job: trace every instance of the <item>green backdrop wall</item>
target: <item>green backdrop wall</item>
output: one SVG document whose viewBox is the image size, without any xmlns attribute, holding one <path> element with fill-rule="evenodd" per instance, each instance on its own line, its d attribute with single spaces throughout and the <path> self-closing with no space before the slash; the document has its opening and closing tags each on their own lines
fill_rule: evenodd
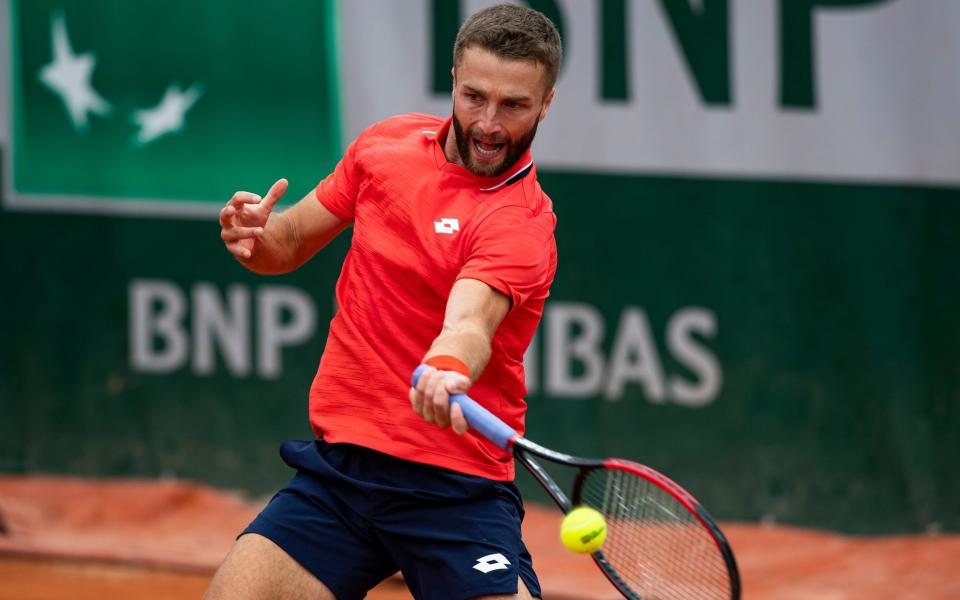
<svg viewBox="0 0 960 600">
<path fill-rule="evenodd" d="M 721 519 L 770 520 L 856 532 L 960 530 L 960 315 L 957 173 L 930 158 L 907 130 L 887 138 L 899 151 L 887 156 L 869 137 L 855 140 L 863 155 L 821 162 L 832 134 L 790 137 L 796 118 L 807 128 L 829 130 L 836 110 L 828 54 L 813 71 L 816 93 L 790 92 L 769 119 L 752 113 L 734 74 L 725 100 L 722 84 L 700 82 L 703 60 L 688 27 L 705 27 L 729 43 L 734 21 L 750 18 L 725 2 L 704 1 L 701 12 L 653 2 L 540 3 L 562 17 L 568 52 L 558 101 L 535 146 L 542 184 L 557 205 L 560 266 L 541 329 L 529 354 L 529 437 L 576 454 L 629 456 L 662 470 L 688 487 Z M 277 176 L 290 177 L 292 198 L 302 197 L 330 169 L 345 141 L 389 110 L 450 110 L 435 88 L 443 60 L 415 60 L 392 92 L 370 83 L 391 75 L 357 70 L 366 47 L 409 37 L 426 48 L 479 3 L 435 3 L 403 11 L 388 3 L 291 3 L 281 6 L 166 3 L 167 9 L 126 7 L 102 19 L 113 4 L 45 1 L 0 3 L 9 32 L 0 94 L 3 207 L 0 216 L 0 472 L 111 476 L 185 476 L 257 494 L 270 491 L 290 476 L 275 453 L 283 438 L 308 436 L 305 395 L 322 351 L 339 265 L 349 245 L 349 231 L 293 275 L 266 278 L 247 273 L 222 250 L 215 212 L 237 187 L 263 192 Z M 673 55 L 690 107 L 663 114 L 644 104 L 639 82 L 595 86 L 597 69 L 579 58 L 589 45 L 584 5 L 609 29 L 611 11 L 632 10 L 626 34 Z M 63 95 L 44 82 L 42 70 L 55 59 L 58 27 L 68 32 L 70 54 L 93 56 L 91 86 L 112 108 L 89 103 L 84 127 L 71 118 Z M 810 2 L 822 30 L 830 32 L 828 17 L 858 18 L 864 46 L 883 22 L 928 18 L 926 10 L 896 3 L 848 3 L 847 8 Z M 194 89 L 193 103 L 162 134 L 145 142 L 137 112 L 157 108 L 176 80 L 175 94 Z M 575 129 L 578 117 L 601 128 L 613 110 L 635 140 Z M 762 132 L 762 143 L 731 159 L 710 149 L 722 141 L 735 148 L 741 124 L 746 137 Z M 178 14 L 197 9 L 180 57 L 169 51 Z M 386 42 L 357 37 L 366 11 L 385 16 Z M 673 148 L 650 121 L 672 116 L 688 148 Z M 920 132 L 926 127 L 914 104 L 895 107 Z M 605 169 L 581 152 L 605 153 L 605 141 L 618 150 Z M 796 15 L 782 26 L 795 37 L 810 25 Z M 901 86 L 900 75 L 876 73 L 872 85 Z M 631 72 L 644 73 L 644 55 L 626 53 Z M 653 25 L 635 25 L 644 10 L 661 16 Z M 595 55 L 615 56 L 618 49 L 600 45 Z M 875 98 L 877 120 L 891 109 Z M 250 40 L 272 49 L 268 61 Z M 239 44 L 242 56 L 221 55 Z"/>
</svg>

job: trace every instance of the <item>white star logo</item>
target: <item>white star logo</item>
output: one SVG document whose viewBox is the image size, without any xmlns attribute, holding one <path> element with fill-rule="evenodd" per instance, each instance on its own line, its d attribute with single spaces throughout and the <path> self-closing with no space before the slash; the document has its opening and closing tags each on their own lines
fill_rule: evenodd
<svg viewBox="0 0 960 600">
<path fill-rule="evenodd" d="M 79 132 L 85 132 L 88 126 L 88 113 L 91 112 L 102 116 L 110 113 L 112 107 L 92 88 L 91 81 L 92 72 L 97 59 L 93 53 L 74 54 L 69 41 L 64 14 L 58 10 L 51 19 L 51 29 L 53 61 L 41 68 L 39 75 L 41 82 L 62 98 L 74 128 Z"/>
<path fill-rule="evenodd" d="M 203 94 L 203 87 L 195 83 L 185 91 L 181 91 L 178 84 L 169 85 L 162 99 L 154 108 L 135 111 L 132 120 L 141 128 L 134 137 L 134 144 L 140 146 L 146 145 L 161 136 L 181 130 L 184 126 L 184 115 Z"/>
</svg>

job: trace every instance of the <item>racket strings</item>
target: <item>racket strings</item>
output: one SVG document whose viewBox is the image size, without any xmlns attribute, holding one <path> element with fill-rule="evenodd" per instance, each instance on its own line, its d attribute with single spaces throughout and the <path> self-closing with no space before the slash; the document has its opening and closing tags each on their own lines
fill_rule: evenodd
<svg viewBox="0 0 960 600">
<path fill-rule="evenodd" d="M 730 578 L 722 555 L 712 535 L 688 508 L 669 493 L 650 481 L 631 472 L 614 469 L 599 469 L 590 473 L 584 481 L 580 501 L 600 511 L 607 521 L 607 537 L 602 549 L 604 557 L 622 580 L 645 600 L 729 600 L 731 593 Z"/>
</svg>

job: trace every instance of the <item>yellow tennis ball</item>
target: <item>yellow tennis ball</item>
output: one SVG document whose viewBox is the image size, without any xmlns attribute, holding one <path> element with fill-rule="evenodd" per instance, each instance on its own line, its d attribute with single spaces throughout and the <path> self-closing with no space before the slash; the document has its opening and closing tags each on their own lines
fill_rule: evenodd
<svg viewBox="0 0 960 600">
<path fill-rule="evenodd" d="M 566 514 L 561 525 L 561 539 L 565 547 L 573 552 L 586 554 L 596 552 L 603 543 L 606 537 L 607 529 L 605 521 L 601 513 L 591 507 L 581 506 Z"/>
</svg>

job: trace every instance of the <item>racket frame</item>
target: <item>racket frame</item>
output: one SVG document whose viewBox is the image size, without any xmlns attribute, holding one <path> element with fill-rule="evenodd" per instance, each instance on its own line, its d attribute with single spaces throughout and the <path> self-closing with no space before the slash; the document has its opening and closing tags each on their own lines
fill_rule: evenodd
<svg viewBox="0 0 960 600">
<path fill-rule="evenodd" d="M 509 452 L 526 468 L 548 493 L 565 515 L 579 503 L 583 483 L 589 473 L 598 469 L 622 470 L 645 479 L 674 498 L 695 516 L 716 543 L 725 563 L 730 580 L 731 600 L 739 600 L 741 593 L 739 571 L 731 547 L 717 524 L 697 500 L 679 485 L 661 473 L 638 463 L 621 459 L 590 459 L 572 456 L 549 449 L 525 438 L 487 409 L 465 394 L 452 394 L 449 401 L 460 405 L 470 426 L 496 445 Z M 574 484 L 572 498 L 568 497 L 559 486 L 533 456 L 561 465 L 577 468 L 578 472 Z M 645 600 L 629 587 L 605 558 L 602 549 L 590 554 L 597 565 L 614 586 L 629 600 Z M 422 364 L 413 372 L 411 384 L 415 389 L 420 376 L 428 367 Z"/>
<path fill-rule="evenodd" d="M 577 457 L 551 450 L 516 434 L 511 440 L 507 448 L 547 492 L 565 515 L 581 503 L 581 494 L 584 482 L 590 473 L 598 469 L 621 470 L 644 479 L 673 497 L 689 511 L 708 532 L 714 541 L 724 561 L 730 579 L 731 600 L 740 600 L 741 586 L 738 567 L 732 549 L 717 523 L 694 497 L 677 483 L 655 470 L 639 463 L 622 459 L 592 459 Z M 560 487 L 533 456 L 561 465 L 577 468 L 571 496 L 567 496 Z M 592 553 L 591 557 L 611 583 L 629 600 L 644 600 L 624 582 L 617 572 L 609 563 L 600 549 Z"/>
</svg>

